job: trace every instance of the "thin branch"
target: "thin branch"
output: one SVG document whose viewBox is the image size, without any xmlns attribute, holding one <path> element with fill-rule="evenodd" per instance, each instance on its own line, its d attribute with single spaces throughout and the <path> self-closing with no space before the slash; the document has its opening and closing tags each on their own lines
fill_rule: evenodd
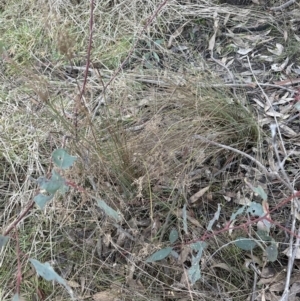
<svg viewBox="0 0 300 301">
<path fill-rule="evenodd" d="M 87 52 L 87 60 L 85 68 L 84 79 L 81 91 L 80 92 L 79 98 L 79 102 L 81 101 L 84 93 L 87 82 L 88 75 L 91 59 L 92 40 L 93 34 L 93 19 L 94 13 L 93 15 L 94 6 L 94 2 L 95 1 L 91 0 L 90 7 L 90 11 L 89 30 L 89 40 Z"/>
<path fill-rule="evenodd" d="M 287 301 L 289 296 L 289 291 L 291 276 L 295 259 L 299 246 L 300 242 L 300 236 L 299 238 L 300 232 L 300 227 L 299 225 L 298 231 L 298 235 L 297 237 L 295 246 L 293 248 L 293 236 L 290 237 L 289 249 L 288 254 L 289 259 L 288 264 L 287 273 L 286 277 L 285 288 L 282 296 L 280 300 L 281 301 Z M 291 231 L 295 231 L 296 220 L 295 213 L 293 217 L 292 227 Z"/>
<path fill-rule="evenodd" d="M 279 6 L 275 7 L 271 7 L 270 10 L 273 11 L 279 11 L 284 9 L 290 6 L 296 2 L 296 0 L 290 0 L 285 3 Z"/>
</svg>

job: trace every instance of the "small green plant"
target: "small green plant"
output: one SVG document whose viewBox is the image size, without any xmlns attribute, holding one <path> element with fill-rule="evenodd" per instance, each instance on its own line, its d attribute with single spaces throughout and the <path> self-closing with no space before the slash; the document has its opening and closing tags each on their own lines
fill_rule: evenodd
<svg viewBox="0 0 300 301">
<path fill-rule="evenodd" d="M 82 192 L 85 190 L 72 182 L 65 179 L 63 176 L 64 171 L 72 166 L 77 159 L 75 156 L 71 156 L 65 149 L 61 148 L 52 152 L 51 158 L 55 166 L 52 170 L 50 178 L 45 176 L 40 177 L 36 180 L 34 180 L 38 185 L 40 189 L 39 193 L 35 196 L 33 200 L 20 216 L 6 231 L 4 235 L 0 235 L 0 249 L 5 246 L 9 239 L 8 233 L 23 219 L 33 206 L 35 203 L 41 210 L 45 209 L 45 206 L 58 194 L 64 195 L 69 189 L 69 187 L 73 187 Z M 29 260 L 32 264 L 39 275 L 48 281 L 56 281 L 65 287 L 72 299 L 74 299 L 73 291 L 67 283 L 67 281 L 57 274 L 48 262 L 42 263 L 36 259 L 30 258 Z M 98 199 L 92 196 L 89 197 L 97 201 L 97 206 L 103 210 L 107 216 L 117 222 L 122 220 L 120 214 L 105 203 L 105 201 Z M 17 292 L 13 297 L 12 301 L 22 301 L 23 299 L 20 294 L 21 273 L 21 265 L 18 266 L 17 287 Z M 171 241 L 175 242 L 174 237 L 175 233 L 172 233 L 173 237 Z M 19 254 L 19 247 L 17 242 L 17 254 Z"/>
<path fill-rule="evenodd" d="M 209 223 L 205 234 L 197 241 L 189 242 L 191 258 L 191 267 L 186 271 L 190 282 L 192 285 L 201 278 L 200 262 L 203 252 L 208 245 L 206 241 L 213 237 L 214 237 L 223 232 L 241 229 L 247 233 L 249 226 L 257 225 L 257 231 L 254 231 L 256 238 L 250 237 L 239 237 L 232 241 L 239 248 L 246 251 L 252 251 L 254 248 L 259 247 L 264 251 L 266 261 L 273 262 L 277 260 L 278 254 L 278 248 L 274 239 L 269 234 L 270 229 L 272 224 L 276 224 L 271 220 L 270 215 L 271 211 L 268 210 L 267 199 L 267 195 L 261 186 L 250 188 L 262 198 L 262 204 L 255 202 L 251 202 L 248 206 L 244 205 L 231 215 L 230 219 L 226 224 L 223 229 L 215 231 L 212 230 L 212 226 L 219 218 L 221 208 L 220 204 L 213 218 Z M 174 255 L 177 259 L 180 255 L 175 252 L 173 247 L 168 246 L 157 251 L 150 256 L 146 261 L 146 262 L 150 263 L 161 260 L 170 255 Z M 187 223 L 186 204 L 183 208 L 182 213 L 183 228 L 185 233 L 187 233 Z M 169 237 L 169 241 L 172 245 L 178 238 L 178 232 L 175 230 L 171 230 Z M 233 224 L 239 219 L 245 217 L 246 214 L 248 221 L 236 226 Z M 281 206 L 290 200 L 290 197 L 282 202 Z"/>
<path fill-rule="evenodd" d="M 63 194 L 68 191 L 69 186 L 67 184 L 65 179 L 57 172 L 53 168 L 50 180 L 45 177 L 41 177 L 36 180 L 41 189 L 40 193 L 36 196 L 34 198 L 35 203 L 42 209 L 44 209 L 45 205 L 54 197 L 55 193 L 59 191 Z M 71 156 L 67 153 L 65 149 L 56 149 L 52 154 L 52 159 L 55 165 L 62 170 L 67 169 L 72 166 L 76 159 L 76 157 Z"/>
</svg>

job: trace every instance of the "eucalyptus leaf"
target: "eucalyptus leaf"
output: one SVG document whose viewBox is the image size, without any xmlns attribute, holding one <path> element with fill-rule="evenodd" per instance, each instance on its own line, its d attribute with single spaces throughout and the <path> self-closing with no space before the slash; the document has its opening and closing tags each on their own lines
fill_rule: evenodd
<svg viewBox="0 0 300 301">
<path fill-rule="evenodd" d="M 68 154 L 68 152 L 64 149 L 56 149 L 52 154 L 52 159 L 55 165 L 60 168 L 65 169 L 70 168 L 73 164 L 77 158 Z"/>
<path fill-rule="evenodd" d="M 265 252 L 267 256 L 267 260 L 271 262 L 273 262 L 277 260 L 278 254 L 278 249 L 276 245 L 274 244 L 272 244 L 266 248 L 265 251 Z"/>
<path fill-rule="evenodd" d="M 245 238 L 239 238 L 235 241 L 235 245 L 239 247 L 240 249 L 248 251 L 253 250 L 257 245 L 257 244 L 253 239 Z"/>
<path fill-rule="evenodd" d="M 269 236 L 268 232 L 262 230 L 258 230 L 256 233 L 261 240 L 265 242 L 268 242 L 273 240 L 274 239 L 270 236 Z"/>
<path fill-rule="evenodd" d="M 179 237 L 178 232 L 177 230 L 173 228 L 170 233 L 169 236 L 169 240 L 172 245 L 178 238 Z"/>
<path fill-rule="evenodd" d="M 114 210 L 114 209 L 107 205 L 105 201 L 101 200 L 97 200 L 97 204 L 99 208 L 100 207 L 105 213 L 107 215 L 112 218 L 116 221 L 121 221 L 121 218 L 117 211 Z"/>
<path fill-rule="evenodd" d="M 203 241 L 200 241 L 190 244 L 191 249 L 197 251 L 197 252 L 202 251 L 207 247 L 207 243 Z"/>
<path fill-rule="evenodd" d="M 148 258 L 147 258 L 146 262 L 153 262 L 161 260 L 167 257 L 171 252 L 172 251 L 172 247 L 169 247 L 162 249 L 154 253 Z"/>
<path fill-rule="evenodd" d="M 246 212 L 253 216 L 258 216 L 260 217 L 264 215 L 265 214 L 263 208 L 261 204 L 255 202 L 251 202 L 251 203 Z"/>
<path fill-rule="evenodd" d="M 71 288 L 67 283 L 67 281 L 57 274 L 48 262 L 44 263 L 39 262 L 38 260 L 32 258 L 28 260 L 31 262 L 35 269 L 38 274 L 43 278 L 48 281 L 55 281 L 63 285 L 69 293 L 73 299 L 73 292 Z"/>
<path fill-rule="evenodd" d="M 35 202 L 41 210 L 43 210 L 45 206 L 54 196 L 53 194 L 51 195 L 39 194 L 35 196 L 34 199 Z"/>
<path fill-rule="evenodd" d="M 54 170 L 52 170 L 52 175 L 50 179 L 48 179 L 45 177 L 39 177 L 37 180 L 38 185 L 43 189 L 47 191 L 49 194 L 53 194 L 58 190 L 65 186 L 65 180 Z"/>
<path fill-rule="evenodd" d="M 217 221 L 219 219 L 221 208 L 220 204 L 218 204 L 218 208 L 214 215 L 213 219 L 210 220 L 208 225 L 207 230 L 210 231 L 212 230 L 212 227 L 216 220 Z"/>
<path fill-rule="evenodd" d="M 259 195 L 263 200 L 267 200 L 267 195 L 264 190 L 261 186 L 257 186 L 259 187 L 256 187 L 252 190 Z"/>
<path fill-rule="evenodd" d="M 24 301 L 26 300 L 17 293 L 13 296 L 12 301 Z"/>
<path fill-rule="evenodd" d="M 46 280 L 49 281 L 56 281 L 61 284 L 65 286 L 66 285 L 66 281 L 54 271 L 54 270 L 50 265 L 48 262 L 44 263 L 42 263 L 35 259 L 29 259 L 29 260 L 33 265 L 36 270 L 37 273 Z"/>
<path fill-rule="evenodd" d="M 240 208 L 234 213 L 232 213 L 230 220 L 231 221 L 235 220 L 237 217 L 238 216 L 242 214 L 243 214 L 244 211 L 246 207 L 244 204 L 244 206 Z"/>
<path fill-rule="evenodd" d="M 201 273 L 200 269 L 199 262 L 195 264 L 190 267 L 187 272 L 188 273 L 188 277 L 192 285 L 196 283 L 195 282 L 201 278 Z"/>
<path fill-rule="evenodd" d="M 1 249 L 5 246 L 9 239 L 9 237 L 7 236 L 0 235 L 0 249 Z"/>
</svg>

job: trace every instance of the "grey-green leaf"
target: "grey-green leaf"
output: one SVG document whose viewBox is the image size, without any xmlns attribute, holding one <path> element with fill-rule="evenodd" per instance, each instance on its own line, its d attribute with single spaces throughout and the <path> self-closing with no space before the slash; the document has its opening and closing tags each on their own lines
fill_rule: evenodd
<svg viewBox="0 0 300 301">
<path fill-rule="evenodd" d="M 268 232 L 261 230 L 259 230 L 256 232 L 258 236 L 262 241 L 267 242 L 271 241 L 274 239 L 270 236 L 269 236 Z"/>
<path fill-rule="evenodd" d="M 50 194 L 53 194 L 58 190 L 65 186 L 65 180 L 54 170 L 52 170 L 52 175 L 50 179 L 48 179 L 45 177 L 41 177 L 37 179 L 37 182 L 40 187 L 45 190 Z"/>
<path fill-rule="evenodd" d="M 190 246 L 193 250 L 198 251 L 196 252 L 202 251 L 207 247 L 207 243 L 203 241 L 200 241 L 190 244 Z"/>
<path fill-rule="evenodd" d="M 0 249 L 2 249 L 8 241 L 9 239 L 9 237 L 7 236 L 0 235 Z"/>
<path fill-rule="evenodd" d="M 169 236 L 169 240 L 171 244 L 175 242 L 178 238 L 179 237 L 178 232 L 177 230 L 173 228 L 170 233 Z"/>
<path fill-rule="evenodd" d="M 271 244 L 273 245 L 268 246 L 265 251 L 265 252 L 267 256 L 268 261 L 273 262 L 277 260 L 278 254 L 278 249 L 276 245 L 275 244 Z"/>
<path fill-rule="evenodd" d="M 267 195 L 264 190 L 261 186 L 257 186 L 259 187 L 256 187 L 253 189 L 255 193 L 257 193 L 263 200 L 267 200 Z"/>
<path fill-rule="evenodd" d="M 234 213 L 232 213 L 230 220 L 231 221 L 235 220 L 239 214 L 240 215 L 243 214 L 244 211 L 246 207 L 244 204 L 244 206 L 240 208 Z"/>
<path fill-rule="evenodd" d="M 257 244 L 253 239 L 243 238 L 239 238 L 235 241 L 235 245 L 242 249 L 243 250 L 249 251 L 254 249 L 257 245 Z"/>
<path fill-rule="evenodd" d="M 300 102 L 298 101 L 294 106 L 299 112 L 300 110 Z"/>
<path fill-rule="evenodd" d="M 190 267 L 187 272 L 188 272 L 188 277 L 192 285 L 196 283 L 195 282 L 201 278 L 201 274 L 200 269 L 199 262 L 195 264 Z"/>
<path fill-rule="evenodd" d="M 45 206 L 54 196 L 53 194 L 51 195 L 39 194 L 34 197 L 34 199 L 35 203 L 43 210 Z"/>
<path fill-rule="evenodd" d="M 147 258 L 146 262 L 153 262 L 161 260 L 167 257 L 171 252 L 172 251 L 172 247 L 169 247 L 162 249 L 154 253 L 148 258 Z"/>
<path fill-rule="evenodd" d="M 42 263 L 35 259 L 29 259 L 29 260 L 33 265 L 37 273 L 46 280 L 49 281 L 55 281 L 63 285 L 69 293 L 71 295 L 72 301 L 73 299 L 73 292 L 71 288 L 67 283 L 66 280 L 57 274 L 48 262 L 44 263 Z"/>
<path fill-rule="evenodd" d="M 255 202 L 251 202 L 251 203 L 246 212 L 253 216 L 258 216 L 260 217 L 264 215 L 265 214 L 263 210 L 263 208 L 261 204 Z"/>
<path fill-rule="evenodd" d="M 105 213 L 106 214 L 110 217 L 114 219 L 116 221 L 120 221 L 121 219 L 121 218 L 117 211 L 116 211 L 105 203 L 105 201 L 101 200 L 97 200 L 97 204 L 99 208 L 100 207 Z"/>
<path fill-rule="evenodd" d="M 56 281 L 61 284 L 65 286 L 66 286 L 66 281 L 56 273 L 49 263 L 42 263 L 37 260 L 33 259 L 29 259 L 29 260 L 33 265 L 36 270 L 37 273 L 46 280 L 49 281 Z"/>
<path fill-rule="evenodd" d="M 60 168 L 65 169 L 71 167 L 77 158 L 73 156 L 69 155 L 65 149 L 56 149 L 52 154 L 52 159 L 55 165 Z"/>
<path fill-rule="evenodd" d="M 212 225 L 213 227 L 214 222 L 218 220 L 220 215 L 221 208 L 220 204 L 218 204 L 218 208 L 214 215 L 213 219 L 210 220 L 208 225 L 207 230 L 210 231 L 212 230 Z"/>
<path fill-rule="evenodd" d="M 18 293 L 17 293 L 13 296 L 12 301 L 25 301 L 25 299 L 21 297 Z"/>
</svg>

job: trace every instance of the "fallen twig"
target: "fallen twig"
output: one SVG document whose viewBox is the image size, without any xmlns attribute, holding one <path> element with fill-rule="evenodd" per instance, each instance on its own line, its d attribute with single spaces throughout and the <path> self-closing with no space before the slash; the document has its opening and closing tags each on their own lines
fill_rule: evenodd
<svg viewBox="0 0 300 301">
<path fill-rule="evenodd" d="M 285 3 L 279 6 L 275 7 L 271 7 L 270 10 L 273 11 L 279 11 L 284 9 L 290 6 L 296 2 L 296 0 L 290 0 Z"/>
</svg>

